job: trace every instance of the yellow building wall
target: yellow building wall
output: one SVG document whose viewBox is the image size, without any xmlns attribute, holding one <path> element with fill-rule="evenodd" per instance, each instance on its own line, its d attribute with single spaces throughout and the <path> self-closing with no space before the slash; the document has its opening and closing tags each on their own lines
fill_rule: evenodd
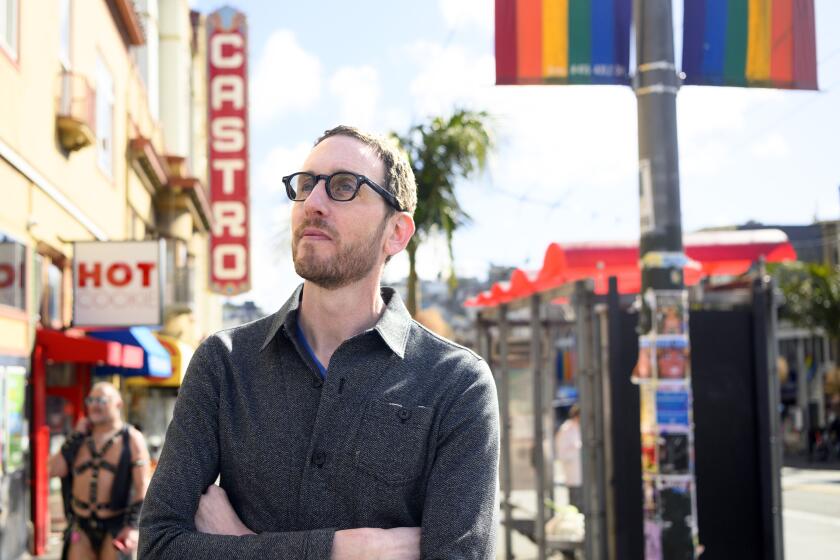
<svg viewBox="0 0 840 560">
<path fill-rule="evenodd" d="M 148 190 L 145 188 L 140 179 L 132 170 L 128 175 L 128 190 L 127 197 L 128 205 L 139 215 L 145 217 L 152 217 L 154 212 L 152 197 Z M 130 227 L 129 228 L 129 237 L 135 237 Z"/>
<path fill-rule="evenodd" d="M 29 199 L 30 185 L 29 181 L 8 164 L 4 159 L 0 158 L 0 201 L 0 229 L 22 241 L 27 237 L 27 223 L 29 215 Z"/>
<path fill-rule="evenodd" d="M 56 133 L 56 111 L 62 67 L 59 61 L 59 10 L 44 9 L 40 2 L 20 2 L 19 53 L 17 65 L 0 55 L 0 83 L 4 84 L 3 101 L 0 105 L 0 139 L 18 154 L 111 239 L 121 239 L 127 234 L 126 213 L 118 210 L 126 206 L 128 176 L 132 173 L 126 157 L 128 140 L 139 134 L 151 139 L 161 150 L 161 132 L 149 114 L 145 90 L 129 51 L 125 46 L 106 3 L 102 1 L 75 1 L 71 13 L 70 56 L 72 72 L 85 77 L 92 88 L 96 87 L 97 60 L 101 59 L 110 72 L 114 87 L 112 170 L 110 175 L 100 167 L 95 144 L 67 154 L 60 148 Z M 54 243 L 58 231 L 63 239 L 92 239 L 90 232 L 71 225 L 75 220 L 42 193 L 32 195 L 31 219 L 48 231 L 33 230 L 34 239 Z M 144 211 L 151 212 L 151 205 L 146 203 Z"/>
<path fill-rule="evenodd" d="M 0 143 L 8 147 L 110 240 L 144 238 L 147 225 L 155 225 L 155 203 L 127 159 L 128 142 L 137 135 L 150 139 L 159 155 L 167 154 L 162 128 L 149 112 L 147 91 L 129 48 L 124 44 L 106 2 L 101 0 L 73 0 L 71 12 L 70 59 L 72 72 L 85 77 L 92 88 L 96 87 L 97 58 L 101 59 L 109 70 L 114 86 L 113 170 L 110 176 L 99 167 L 96 145 L 92 145 L 71 153 L 62 151 L 56 132 L 56 113 L 62 68 L 59 58 L 59 17 L 57 9 L 44 9 L 44 0 L 20 2 L 18 58 L 14 61 L 0 52 Z M 72 242 L 92 239 L 95 235 L 75 215 L 0 156 L 0 230 L 18 238 L 32 249 L 42 241 L 72 259 Z M 206 186 L 206 59 L 205 38 L 199 35 L 189 74 L 183 78 L 191 87 L 192 96 L 182 110 L 193 113 L 189 138 L 191 156 L 190 169 Z M 194 293 L 195 342 L 222 327 L 222 297 L 207 291 L 208 234 L 194 233 L 189 242 L 190 252 L 195 256 Z M 161 84 L 160 97 L 171 95 L 166 82 Z M 188 2 L 178 8 L 189 12 Z"/>
<path fill-rule="evenodd" d="M 13 319 L 0 315 L 0 354 L 25 355 L 29 353 L 28 324 L 26 320 Z"/>
</svg>

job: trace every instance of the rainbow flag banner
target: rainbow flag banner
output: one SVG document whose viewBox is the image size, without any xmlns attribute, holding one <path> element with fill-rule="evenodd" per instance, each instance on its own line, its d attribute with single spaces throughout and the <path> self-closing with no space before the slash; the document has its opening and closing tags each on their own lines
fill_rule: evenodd
<svg viewBox="0 0 840 560">
<path fill-rule="evenodd" d="M 817 90 L 814 0 L 684 0 L 683 55 L 682 69 L 685 74 L 684 85 L 710 85 Z"/>
<path fill-rule="evenodd" d="M 632 16 L 632 0 L 495 0 L 495 27 L 496 85 L 571 84 L 611 84 L 630 85 L 629 67 L 630 27 Z"/>
</svg>

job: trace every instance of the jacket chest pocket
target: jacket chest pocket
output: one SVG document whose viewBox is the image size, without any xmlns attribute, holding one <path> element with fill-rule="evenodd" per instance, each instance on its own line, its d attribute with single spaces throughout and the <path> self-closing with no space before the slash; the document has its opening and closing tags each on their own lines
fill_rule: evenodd
<svg viewBox="0 0 840 560">
<path fill-rule="evenodd" d="M 374 401 L 367 410 L 362 422 L 356 449 L 356 466 L 371 475 L 389 484 L 398 485 L 410 482 L 421 474 L 427 454 L 429 432 L 433 417 L 434 410 L 430 407 L 418 406 L 403 406 L 399 404 L 380 401 Z"/>
</svg>

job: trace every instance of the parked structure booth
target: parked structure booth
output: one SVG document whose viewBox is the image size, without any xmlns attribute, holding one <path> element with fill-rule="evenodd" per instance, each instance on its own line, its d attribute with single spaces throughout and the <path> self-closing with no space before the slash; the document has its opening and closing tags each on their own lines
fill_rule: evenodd
<svg viewBox="0 0 840 560">
<path fill-rule="evenodd" d="M 535 541 L 540 560 L 555 550 L 572 551 L 576 545 L 547 535 L 544 527 L 551 514 L 548 500 L 553 499 L 554 489 L 548 457 L 554 418 L 552 403 L 558 334 L 564 329 L 573 331 L 576 359 L 576 382 L 580 397 L 586 536 L 583 546 L 587 560 L 644 558 L 639 388 L 630 381 L 638 350 L 636 299 L 632 289 L 622 289 L 621 277 L 611 277 L 608 259 L 596 271 L 602 279 L 578 280 L 572 289 L 565 279 L 573 275 L 567 258 L 560 266 L 547 267 L 557 279 L 554 287 L 548 275 L 518 271 L 510 281 L 482 295 L 483 307 L 478 313 L 479 352 L 487 358 L 498 381 L 502 422 L 502 515 L 507 544 L 506 558 L 512 558 L 511 533 L 518 530 Z M 695 455 L 700 541 L 705 547 L 704 558 L 782 558 L 782 532 L 780 474 L 781 462 L 778 410 L 779 386 L 776 373 L 775 304 L 772 283 L 754 265 L 755 258 L 787 259 L 793 251 L 789 246 L 779 249 L 759 248 L 739 271 L 755 270 L 727 289 L 701 284 L 691 290 L 692 387 L 694 395 Z M 527 449 L 516 449 L 517 413 L 512 404 L 530 394 L 531 436 Z M 522 507 L 523 490 L 510 481 L 517 468 L 531 471 L 530 507 Z M 562 247 L 553 247 L 546 263 L 562 254 Z M 625 288 L 634 284 L 628 270 L 625 274 Z M 527 383 L 510 387 L 518 374 Z"/>
</svg>

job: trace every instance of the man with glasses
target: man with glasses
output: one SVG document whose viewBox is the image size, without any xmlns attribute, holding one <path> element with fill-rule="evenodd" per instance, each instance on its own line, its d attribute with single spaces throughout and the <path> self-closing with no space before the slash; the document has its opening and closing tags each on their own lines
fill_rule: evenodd
<svg viewBox="0 0 840 560">
<path fill-rule="evenodd" d="M 85 401 L 88 415 L 78 422 L 74 432 L 68 436 L 60 451 L 51 457 L 49 463 L 49 475 L 62 478 L 66 512 L 68 519 L 63 558 L 76 559 L 116 559 L 121 554 L 130 554 L 137 546 L 139 517 L 149 478 L 149 455 L 143 435 L 137 430 L 122 421 L 120 414 L 123 403 L 119 392 L 111 383 L 101 382 L 94 385 Z"/>
<path fill-rule="evenodd" d="M 415 182 L 409 163 L 389 142 L 346 126 L 327 131 L 316 143 L 300 171 L 282 178 L 292 205 L 292 254 L 296 272 L 305 280 L 275 315 L 210 336 L 196 351 L 183 384 L 141 519 L 140 555 L 150 558 L 368 559 L 461 558 L 495 558 L 498 419 L 495 386 L 489 367 L 475 354 L 422 328 L 407 312 L 398 293 L 379 285 L 385 262 L 405 248 L 414 232 Z"/>
</svg>

